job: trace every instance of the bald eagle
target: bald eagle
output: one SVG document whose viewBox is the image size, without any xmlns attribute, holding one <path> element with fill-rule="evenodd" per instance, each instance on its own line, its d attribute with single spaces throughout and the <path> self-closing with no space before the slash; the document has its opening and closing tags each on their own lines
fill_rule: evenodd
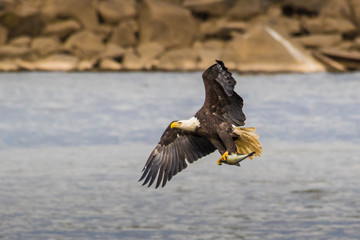
<svg viewBox="0 0 360 240">
<path fill-rule="evenodd" d="M 142 171 L 143 171 L 140 181 L 144 180 L 143 185 L 151 186 L 157 178 L 156 189 L 162 184 L 162 188 L 175 175 L 187 167 L 187 162 L 192 163 L 198 159 L 211 153 L 217 149 L 222 156 L 217 162 L 219 166 L 224 163 L 240 166 L 239 162 L 247 158 L 251 159 L 256 156 L 260 156 L 262 149 L 260 142 L 258 140 L 259 136 L 255 132 L 255 128 L 247 127 L 242 127 L 245 123 L 246 118 L 242 110 L 243 106 L 243 100 L 234 90 L 236 82 L 222 61 L 216 60 L 216 64 L 209 67 L 202 75 L 205 88 L 205 100 L 203 106 L 194 116 L 187 120 L 174 121 L 170 123 L 161 137 L 159 142 L 151 153 Z"/>
</svg>

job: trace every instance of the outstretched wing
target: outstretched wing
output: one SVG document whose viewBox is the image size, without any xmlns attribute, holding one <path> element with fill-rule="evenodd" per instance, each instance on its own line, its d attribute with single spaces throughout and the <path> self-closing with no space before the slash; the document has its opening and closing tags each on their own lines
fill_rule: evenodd
<svg viewBox="0 0 360 240">
<path fill-rule="evenodd" d="M 139 181 L 144 179 L 143 185 L 149 183 L 147 187 L 150 187 L 157 177 L 156 188 L 162 183 L 163 188 L 169 180 L 180 171 L 187 167 L 186 159 L 190 163 L 192 163 L 198 159 L 211 153 L 217 149 L 215 148 L 208 139 L 191 134 L 179 129 L 173 128 L 169 125 L 163 134 L 159 142 L 150 155 L 143 169 L 143 173 Z"/>
<path fill-rule="evenodd" d="M 243 100 L 235 91 L 232 96 L 226 101 L 225 100 L 226 104 L 223 109 L 220 110 L 221 114 L 222 112 L 222 117 L 232 124 L 237 126 L 241 126 L 245 125 L 246 116 L 245 115 L 242 110 L 243 106 Z"/>
<path fill-rule="evenodd" d="M 217 64 L 215 64 L 205 71 L 203 75 L 206 92 L 206 97 L 205 102 L 203 107 L 212 114 L 223 119 L 231 124 L 238 126 L 244 126 L 246 118 L 242 110 L 243 106 L 243 100 L 234 90 L 236 82 L 232 75 L 225 66 L 223 62 L 216 60 Z"/>
</svg>

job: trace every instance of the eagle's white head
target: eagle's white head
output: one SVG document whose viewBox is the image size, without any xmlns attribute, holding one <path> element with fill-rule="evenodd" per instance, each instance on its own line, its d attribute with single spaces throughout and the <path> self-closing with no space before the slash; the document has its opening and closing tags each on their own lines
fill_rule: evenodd
<svg viewBox="0 0 360 240">
<path fill-rule="evenodd" d="M 194 132 L 198 126 L 199 128 L 200 126 L 200 121 L 195 117 L 193 117 L 187 120 L 183 120 L 175 121 L 171 123 L 171 128 L 178 128 L 187 131 Z"/>
</svg>

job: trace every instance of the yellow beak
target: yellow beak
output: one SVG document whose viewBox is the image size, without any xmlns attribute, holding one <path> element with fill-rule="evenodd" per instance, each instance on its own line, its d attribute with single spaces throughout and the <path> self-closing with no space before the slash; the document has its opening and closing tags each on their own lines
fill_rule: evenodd
<svg viewBox="0 0 360 240">
<path fill-rule="evenodd" d="M 178 128 L 180 125 L 180 123 L 176 121 L 172 122 L 170 127 L 173 128 Z"/>
</svg>

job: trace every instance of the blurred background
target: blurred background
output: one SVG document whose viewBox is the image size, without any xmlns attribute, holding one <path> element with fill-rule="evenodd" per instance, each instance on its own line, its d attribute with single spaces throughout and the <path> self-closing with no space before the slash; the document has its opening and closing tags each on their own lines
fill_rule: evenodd
<svg viewBox="0 0 360 240">
<path fill-rule="evenodd" d="M 0 0 L 0 70 L 5 71 L 28 70 L 54 70 L 73 71 L 96 70 L 173 70 L 178 71 L 201 70 L 213 63 L 213 59 L 223 59 L 231 69 L 246 72 L 283 72 L 346 71 L 359 69 L 360 53 L 360 2 L 355 0 L 229 0 L 64 0 Z"/>
<path fill-rule="evenodd" d="M 188 240 L 237 239 L 359 239 L 360 233 L 360 71 L 360 0 L 92 0 L 0 0 L 0 239 L 14 240 L 87 239 L 184 239 Z M 138 182 L 144 164 L 165 129 L 172 120 L 189 119 L 202 105 L 205 97 L 201 73 L 214 63 L 216 59 L 223 60 L 237 81 L 236 92 L 243 97 L 246 126 L 256 127 L 263 147 L 263 155 L 257 159 L 243 161 L 240 167 L 215 164 L 220 154 L 215 152 L 191 164 L 161 189 L 146 188 Z"/>
</svg>

